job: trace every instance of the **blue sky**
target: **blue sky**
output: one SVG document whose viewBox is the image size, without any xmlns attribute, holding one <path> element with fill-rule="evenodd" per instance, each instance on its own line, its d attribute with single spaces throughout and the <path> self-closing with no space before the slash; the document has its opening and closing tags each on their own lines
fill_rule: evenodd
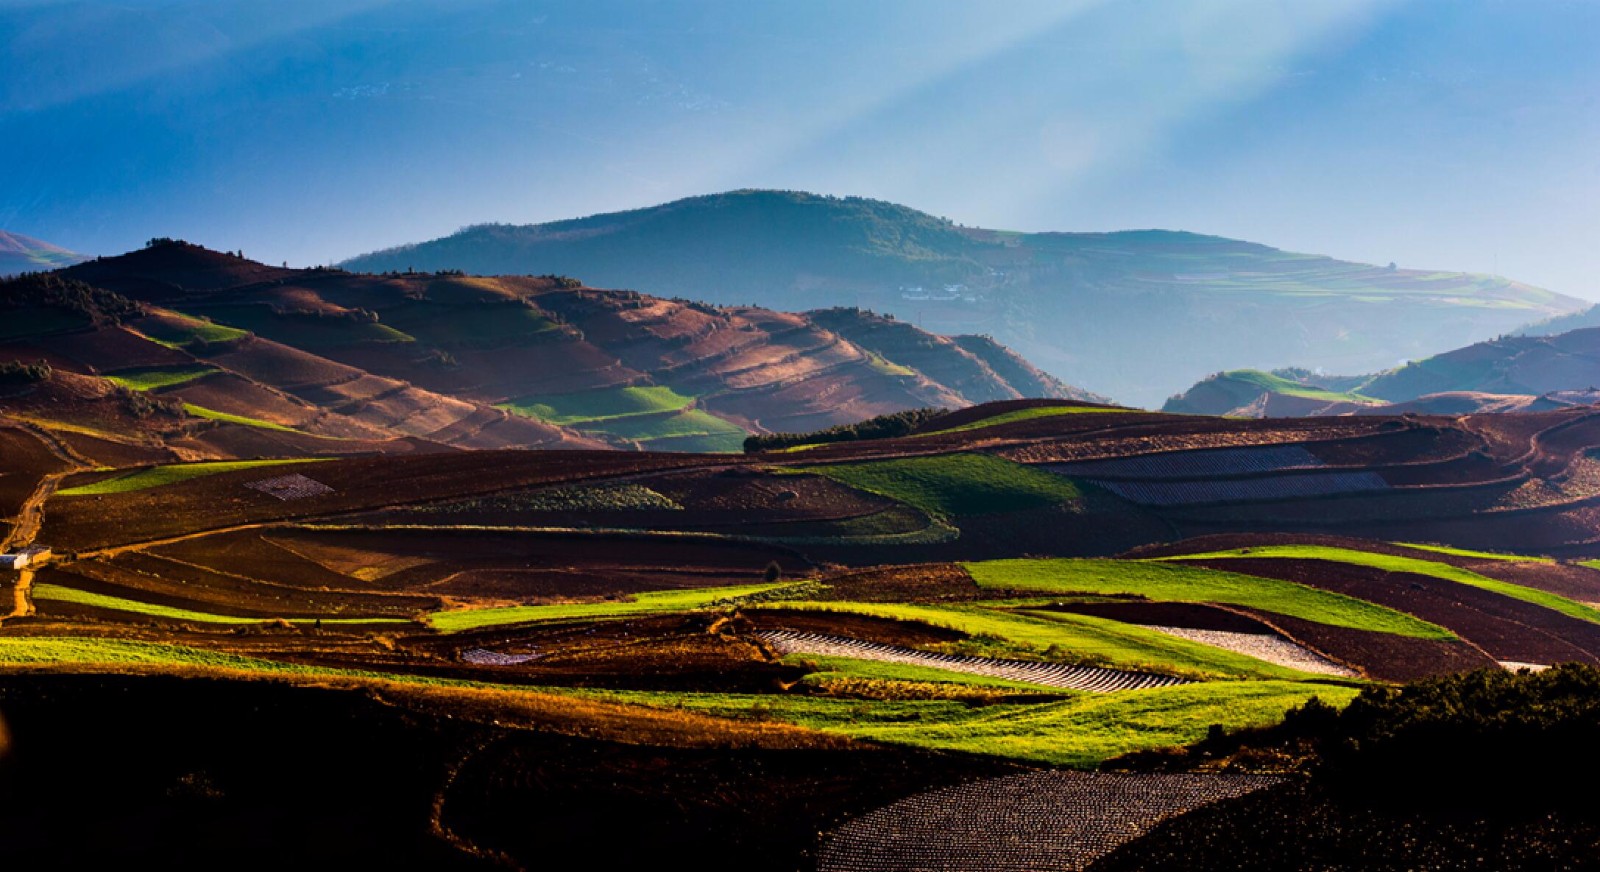
<svg viewBox="0 0 1600 872">
<path fill-rule="evenodd" d="M 115 3 L 0 0 L 0 226 L 89 253 L 118 253 L 157 235 L 178 236 L 273 262 L 322 263 L 486 221 L 533 222 L 628 208 L 737 187 L 778 187 L 891 199 L 972 225 L 1024 230 L 1188 229 L 1372 262 L 1499 273 L 1578 296 L 1600 297 L 1600 2 L 1585 0 L 1140 0 L 785 2 L 568 2 L 320 0 L 125 0 Z"/>
</svg>

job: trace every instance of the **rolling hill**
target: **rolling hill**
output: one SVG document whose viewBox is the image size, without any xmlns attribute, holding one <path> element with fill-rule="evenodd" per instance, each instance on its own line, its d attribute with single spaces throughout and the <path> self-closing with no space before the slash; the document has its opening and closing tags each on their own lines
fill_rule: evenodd
<svg viewBox="0 0 1600 872">
<path fill-rule="evenodd" d="M 0 277 L 29 272 L 49 271 L 87 260 L 84 256 L 27 236 L 0 230 Z"/>
<path fill-rule="evenodd" d="M 1356 414 L 1462 414 L 1474 412 L 1539 411 L 1600 403 L 1600 328 L 1587 327 L 1554 334 L 1509 335 L 1429 357 L 1375 375 L 1356 377 L 1322 377 L 1303 370 L 1284 370 L 1270 373 L 1248 370 L 1217 373 L 1169 400 L 1163 410 L 1174 412 L 1262 417 Z"/>
<path fill-rule="evenodd" d="M 361 270 L 458 269 L 483 273 L 568 273 L 604 285 L 731 304 L 753 303 L 789 311 L 844 306 L 888 313 L 938 334 L 987 333 L 1055 376 L 1124 402 L 1153 407 L 1207 373 L 1249 367 L 1268 368 L 1294 364 L 1337 372 L 1370 372 L 1581 309 L 1583 302 L 1498 277 L 1363 265 L 1218 237 L 1155 230 L 1108 233 L 1019 233 L 968 228 L 905 207 L 873 200 L 770 191 L 734 191 L 632 211 L 538 225 L 481 225 L 440 239 L 354 257 L 344 266 Z"/>
<path fill-rule="evenodd" d="M 1600 659 L 1599 414 L 1591 408 L 1507 415 L 1226 420 L 1049 400 L 1011 400 L 924 418 L 906 435 L 737 455 L 613 451 L 373 450 L 223 462 L 112 460 L 29 420 L 0 419 L 0 510 L 8 550 L 46 544 L 54 550 L 6 577 L 0 613 L 0 707 L 19 753 L 0 762 L 12 790 L 0 796 L 0 830 L 19 858 L 99 864 L 155 849 L 181 859 L 195 832 L 161 820 L 206 821 L 206 853 L 260 842 L 265 860 L 373 858 L 446 866 L 657 863 L 716 852 L 749 868 L 903 868 L 892 857 L 924 849 L 954 812 L 984 822 L 985 868 L 1042 868 L 1030 845 L 1048 844 L 1079 866 L 1209 801 L 1273 788 L 1273 778 L 1231 782 L 1201 762 L 1179 776 L 1074 774 L 1119 760 L 1180 761 L 1271 739 L 1288 710 L 1306 706 L 1283 730 L 1325 726 L 1351 700 L 1393 700 L 1392 684 L 1466 673 L 1466 685 L 1532 681 L 1509 671 L 1557 665 L 1551 681 L 1588 681 Z M 1110 841 L 1029 840 L 1028 800 L 1097 808 L 1123 834 Z M 81 840 L 84 826 L 131 828 L 128 839 Z M 122 378 L 149 383 L 182 377 L 171 367 Z M 1282 772 L 1294 758 L 1256 756 L 1254 767 Z M 659 390 L 633 402 L 671 405 Z M 121 307 L 102 289 L 103 318 Z M 605 838 L 624 819 L 633 838 Z"/>
<path fill-rule="evenodd" d="M 172 240 L 145 249 L 0 284 L 0 362 L 16 370 L 0 388 L 0 409 L 101 452 L 137 452 L 164 459 L 277 457 L 368 450 L 400 451 L 514 447 L 737 451 L 748 433 L 804 431 L 916 408 L 948 408 L 1027 397 L 1096 398 L 1043 374 L 984 337 L 943 338 L 866 312 L 792 315 L 753 307 L 727 307 L 592 288 L 566 276 L 478 278 L 454 273 L 363 275 L 331 269 L 290 270 Z"/>
</svg>

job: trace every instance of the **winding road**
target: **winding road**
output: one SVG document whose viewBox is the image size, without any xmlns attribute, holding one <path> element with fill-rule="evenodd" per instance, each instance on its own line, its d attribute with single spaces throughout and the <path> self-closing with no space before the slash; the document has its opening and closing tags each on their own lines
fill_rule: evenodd
<svg viewBox="0 0 1600 872">
<path fill-rule="evenodd" d="M 0 543 L 0 554 L 26 548 L 34 544 L 43 524 L 45 503 L 57 490 L 62 480 L 69 475 L 91 468 L 87 461 L 40 428 L 25 424 L 17 424 L 18 429 L 24 430 L 39 439 L 53 455 L 67 465 L 67 469 L 43 475 L 33 492 L 21 505 L 13 527 Z M 0 614 L 0 626 L 8 619 L 31 616 L 35 612 L 31 596 L 35 572 L 30 568 L 19 570 L 13 588 L 12 604 L 6 614 Z"/>
</svg>

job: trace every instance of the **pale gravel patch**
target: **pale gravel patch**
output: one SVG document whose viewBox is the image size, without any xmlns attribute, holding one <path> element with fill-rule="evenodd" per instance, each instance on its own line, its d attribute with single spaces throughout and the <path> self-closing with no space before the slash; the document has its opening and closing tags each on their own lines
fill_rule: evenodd
<svg viewBox="0 0 1600 872">
<path fill-rule="evenodd" d="M 1274 635 L 1158 626 L 1147 628 L 1185 639 L 1247 655 L 1263 661 L 1309 673 L 1359 679 L 1359 673 L 1332 661 L 1303 646 Z"/>
<path fill-rule="evenodd" d="M 1032 661 L 1020 661 L 962 655 L 936 653 L 839 636 L 781 630 L 772 630 L 755 633 L 780 653 L 844 657 L 918 666 L 1068 689 L 1104 693 L 1188 684 L 1188 680 L 1172 676 L 1107 668 Z"/>
<path fill-rule="evenodd" d="M 1282 783 L 1276 777 L 1227 774 L 1121 774 L 1048 771 L 975 782 L 915 795 L 847 822 L 827 837 L 819 853 L 819 872 L 1028 872 L 1085 870 L 1118 847 L 1140 837 L 1163 821 L 1215 802 L 1234 798 Z"/>
</svg>

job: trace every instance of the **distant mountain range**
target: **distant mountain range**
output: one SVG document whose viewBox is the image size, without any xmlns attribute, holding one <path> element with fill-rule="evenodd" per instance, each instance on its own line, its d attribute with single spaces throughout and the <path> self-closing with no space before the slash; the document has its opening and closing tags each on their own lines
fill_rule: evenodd
<svg viewBox="0 0 1600 872">
<path fill-rule="evenodd" d="M 628 448 L 695 451 L 739 450 L 747 433 L 812 430 L 903 410 L 1035 397 L 1100 399 L 1059 382 L 987 338 L 936 336 L 886 317 L 855 311 L 789 314 L 751 307 L 729 308 L 588 287 L 565 276 L 482 278 L 453 274 L 358 275 L 335 269 L 282 269 L 177 241 L 163 241 L 139 251 L 0 283 L 0 412 L 57 432 L 63 440 L 116 442 L 127 459 L 278 456 L 361 451 L 404 452 L 497 447 Z"/>
<path fill-rule="evenodd" d="M 1511 335 L 1457 349 L 1373 375 L 1354 377 L 1331 377 L 1294 369 L 1267 372 L 1244 370 L 1214 374 L 1168 402 L 1163 410 L 1173 412 L 1270 417 L 1414 412 L 1444 414 L 1543 410 L 1600 403 L 1600 328 L 1586 327 L 1553 334 Z"/>
<path fill-rule="evenodd" d="M 754 304 L 791 311 L 843 306 L 883 312 L 938 334 L 989 334 L 1053 375 L 1124 402 L 1153 406 L 1210 372 L 1294 364 L 1338 372 L 1372 372 L 1587 307 L 1582 301 L 1498 277 L 1373 266 L 1184 232 L 1020 233 L 970 228 L 890 202 L 786 192 L 746 190 L 688 199 L 646 209 L 536 225 L 481 225 L 432 241 L 354 257 L 343 266 L 366 271 L 459 269 L 479 274 L 569 274 L 596 285 L 730 304 Z"/>
<path fill-rule="evenodd" d="M 84 261 L 87 257 L 27 236 L 0 230 L 0 277 L 20 274 L 25 272 L 48 271 Z"/>
</svg>

